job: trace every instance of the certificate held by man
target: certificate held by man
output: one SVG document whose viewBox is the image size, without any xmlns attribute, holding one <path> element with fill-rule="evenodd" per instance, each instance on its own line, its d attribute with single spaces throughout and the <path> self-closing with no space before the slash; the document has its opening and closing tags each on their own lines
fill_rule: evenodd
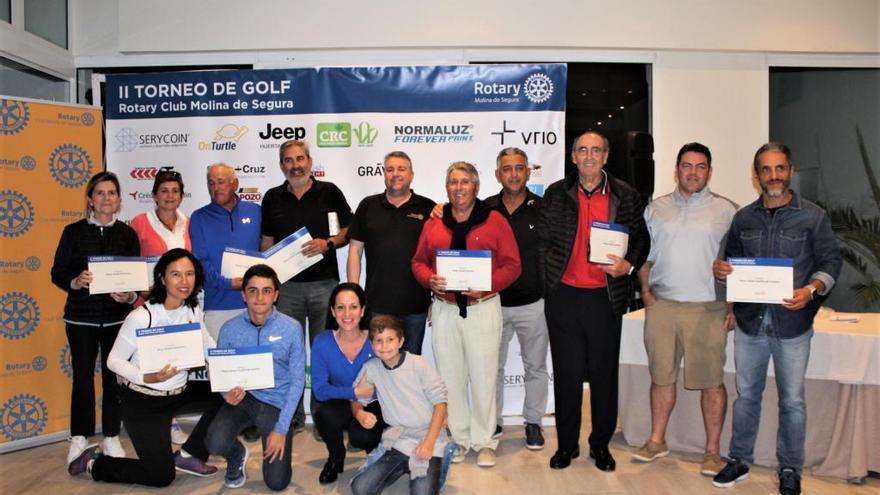
<svg viewBox="0 0 880 495">
<path fill-rule="evenodd" d="M 591 224 L 589 244 L 589 262 L 600 264 L 614 264 L 613 260 L 607 257 L 608 253 L 624 258 L 628 248 L 628 231 L 625 225 L 595 221 L 594 219 Z"/>
<path fill-rule="evenodd" d="M 144 291 L 150 288 L 147 265 L 145 258 L 137 257 L 100 256 L 88 258 L 88 270 L 94 275 L 88 291 L 91 295 L 118 292 Z"/>
<path fill-rule="evenodd" d="M 462 291 L 475 290 L 488 292 L 492 290 L 492 253 L 488 250 L 437 250 L 436 255 L 436 273 L 446 280 L 446 291 Z"/>
<path fill-rule="evenodd" d="M 275 386 L 272 350 L 270 345 L 245 347 L 208 349 L 208 366 L 212 392 L 225 392 L 239 386 L 246 390 L 271 388 Z"/>
<path fill-rule="evenodd" d="M 302 253 L 304 244 L 313 239 L 305 226 L 303 227 L 263 252 L 267 264 L 275 270 L 281 282 L 286 282 L 304 270 L 322 260 L 322 256 L 307 256 Z"/>
<path fill-rule="evenodd" d="M 247 269 L 254 265 L 266 262 L 265 258 L 261 252 L 244 250 L 235 248 L 225 247 L 221 262 L 221 275 L 229 279 L 242 277 Z"/>
<path fill-rule="evenodd" d="M 204 349 L 201 326 L 199 323 L 184 324 L 161 327 L 153 327 L 136 330 L 136 339 L 138 351 L 139 366 L 144 373 L 150 373 L 158 371 L 168 364 L 179 369 L 187 369 L 205 366 Z"/>
<path fill-rule="evenodd" d="M 783 299 L 793 298 L 793 260 L 782 258 L 728 258 L 727 261 L 732 265 L 733 270 L 727 278 L 727 302 L 734 302 L 774 304 L 784 304 Z"/>
</svg>

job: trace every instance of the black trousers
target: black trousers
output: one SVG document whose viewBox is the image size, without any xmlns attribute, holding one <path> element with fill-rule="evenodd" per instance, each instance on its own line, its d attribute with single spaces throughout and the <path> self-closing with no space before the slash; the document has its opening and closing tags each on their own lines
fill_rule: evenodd
<svg viewBox="0 0 880 495">
<path fill-rule="evenodd" d="M 70 349 L 73 380 L 70 407 L 70 436 L 83 436 L 88 437 L 94 435 L 96 421 L 94 375 L 96 360 L 100 348 L 103 397 L 102 402 L 102 432 L 105 437 L 119 435 L 121 421 L 116 376 L 107 366 L 107 358 L 112 348 L 121 325 L 99 327 L 67 323 L 65 328 Z"/>
<path fill-rule="evenodd" d="M 583 382 L 588 381 L 590 385 L 592 431 L 589 437 L 589 446 L 595 449 L 607 447 L 616 428 L 618 408 L 618 368 L 621 333 L 621 317 L 612 312 L 606 288 L 592 289 L 580 289 L 560 284 L 554 294 L 546 301 L 545 312 L 548 328 L 554 375 L 554 391 L 558 448 L 569 451 L 577 447 L 582 418 Z"/>
<path fill-rule="evenodd" d="M 210 456 L 204 442 L 207 431 L 224 400 L 219 394 L 210 392 L 210 382 L 189 382 L 185 391 L 178 395 L 161 397 L 146 395 L 121 386 L 123 421 L 139 459 L 102 457 L 96 460 L 91 471 L 94 480 L 99 481 L 137 484 L 160 487 L 168 486 L 175 478 L 174 454 L 172 450 L 170 428 L 172 416 L 202 411 L 202 415 L 182 449 L 191 455 L 204 461 Z"/>
<path fill-rule="evenodd" d="M 371 429 L 364 429 L 351 413 L 351 402 L 347 400 L 335 399 L 317 403 L 317 408 L 313 416 L 316 427 L 327 447 L 330 460 L 340 463 L 344 461 L 346 453 L 342 431 L 348 429 L 350 445 L 370 452 L 380 443 L 382 432 L 387 425 L 384 423 L 378 400 L 368 404 L 364 409 L 377 417 L 377 424 Z"/>
</svg>

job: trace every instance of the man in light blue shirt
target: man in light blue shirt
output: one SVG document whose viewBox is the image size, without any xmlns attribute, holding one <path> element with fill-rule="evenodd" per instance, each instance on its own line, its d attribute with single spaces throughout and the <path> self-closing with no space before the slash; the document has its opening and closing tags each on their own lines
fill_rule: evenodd
<svg viewBox="0 0 880 495">
<path fill-rule="evenodd" d="M 680 149 L 676 162 L 677 187 L 673 192 L 655 199 L 645 210 L 645 218 L 651 239 L 651 247 L 647 261 L 639 271 L 642 297 L 646 307 L 645 341 L 651 377 L 650 399 L 652 420 L 651 437 L 632 455 L 637 461 L 650 462 L 669 453 L 665 440 L 667 424 L 676 400 L 676 380 L 681 361 L 684 356 L 684 387 L 701 391 L 701 403 L 706 434 L 706 449 L 700 473 L 715 476 L 724 465 L 719 454 L 720 436 L 725 415 L 727 394 L 723 381 L 728 329 L 732 328 L 733 318 L 716 287 L 712 268 L 737 207 L 733 202 L 710 191 L 708 185 L 711 175 L 711 151 L 701 143 L 688 143 Z"/>
</svg>

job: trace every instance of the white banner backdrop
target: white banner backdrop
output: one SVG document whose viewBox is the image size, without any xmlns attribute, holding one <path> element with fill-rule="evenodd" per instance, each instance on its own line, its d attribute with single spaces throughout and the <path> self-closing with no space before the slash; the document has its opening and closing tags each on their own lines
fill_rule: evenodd
<svg viewBox="0 0 880 495">
<path fill-rule="evenodd" d="M 462 160 L 476 164 L 481 176 L 480 198 L 497 193 L 501 189 L 494 177 L 495 157 L 500 149 L 515 145 L 528 153 L 533 170 L 529 187 L 539 195 L 564 173 L 565 68 L 564 64 L 419 67 L 347 68 L 200 72 L 107 76 L 106 93 L 107 169 L 119 175 L 123 196 L 123 220 L 154 207 L 151 195 L 152 180 L 160 169 L 172 168 L 183 175 L 186 187 L 182 210 L 187 214 L 209 202 L 204 173 L 209 164 L 225 162 L 237 170 L 240 181 L 239 197 L 259 204 L 265 191 L 283 182 L 278 156 L 278 146 L 289 138 L 303 139 L 310 143 L 314 177 L 339 185 L 353 211 L 364 197 L 383 191 L 382 160 L 386 153 L 400 149 L 411 156 L 415 173 L 414 190 L 439 202 L 446 202 L 445 171 L 450 162 Z M 516 338 L 510 346 L 505 383 L 505 415 L 520 416 L 523 396 L 523 369 Z M 340 274 L 344 274 L 347 248 L 338 252 Z M 423 353 L 431 357 L 429 337 Z M 547 411 L 553 411 L 551 392 Z"/>
</svg>

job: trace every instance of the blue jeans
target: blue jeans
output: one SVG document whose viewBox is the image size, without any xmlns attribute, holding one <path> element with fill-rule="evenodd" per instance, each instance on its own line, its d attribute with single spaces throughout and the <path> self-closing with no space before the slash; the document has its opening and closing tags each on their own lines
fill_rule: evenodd
<svg viewBox="0 0 880 495">
<path fill-rule="evenodd" d="M 409 456 L 391 448 L 364 471 L 359 473 L 352 479 L 351 486 L 353 495 L 365 495 L 378 494 L 391 485 L 402 475 L 409 473 Z M 439 457 L 431 457 L 426 476 L 409 480 L 410 495 L 429 495 L 439 493 L 441 468 L 443 460 Z"/>
<path fill-rule="evenodd" d="M 239 459 L 243 456 L 245 447 L 237 440 L 238 433 L 245 427 L 255 424 L 262 438 L 262 445 L 265 450 L 268 435 L 272 432 L 280 413 L 279 408 L 255 399 L 251 394 L 246 394 L 243 400 L 236 406 L 224 403 L 211 425 L 204 443 L 210 453 L 223 456 L 227 461 Z M 291 459 L 291 446 L 294 428 L 290 428 L 286 434 L 283 457 L 270 463 L 267 458 L 263 460 L 262 469 L 264 481 L 268 488 L 277 491 L 286 489 L 290 482 L 292 474 Z"/>
<path fill-rule="evenodd" d="M 750 336 L 737 328 L 735 335 L 735 354 L 737 397 L 733 405 L 733 429 L 728 456 L 750 466 L 754 460 L 754 448 L 758 431 L 763 393 L 766 381 L 769 359 L 773 358 L 778 396 L 779 414 L 777 436 L 777 458 L 780 468 L 794 468 L 800 475 L 804 462 L 804 449 L 806 424 L 805 375 L 810 352 L 810 344 L 813 333 L 812 329 L 798 337 L 787 339 L 769 336 Z"/>
<path fill-rule="evenodd" d="M 403 349 L 414 354 L 421 355 L 425 331 L 427 317 L 427 313 L 418 313 L 418 314 L 399 315 L 404 324 L 405 334 L 405 340 Z"/>
</svg>

